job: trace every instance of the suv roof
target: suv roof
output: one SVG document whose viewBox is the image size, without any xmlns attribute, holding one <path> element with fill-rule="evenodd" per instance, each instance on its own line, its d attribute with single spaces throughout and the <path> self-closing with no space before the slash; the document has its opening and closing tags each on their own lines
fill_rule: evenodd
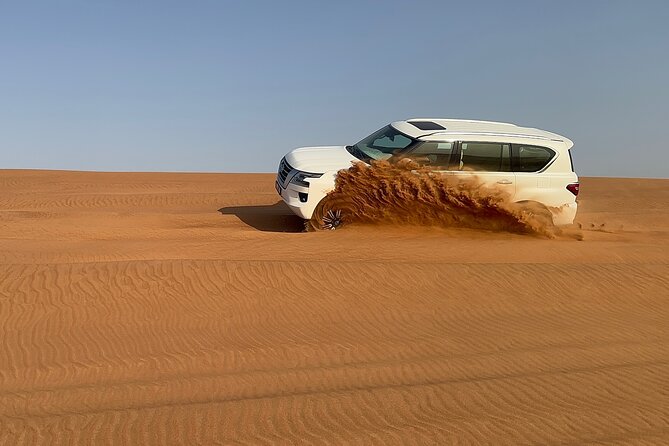
<svg viewBox="0 0 669 446">
<path fill-rule="evenodd" d="M 391 125 L 398 130 L 414 138 L 419 138 L 430 135 L 470 134 L 475 135 L 500 136 L 525 137 L 539 139 L 565 142 L 568 148 L 573 147 L 573 142 L 564 136 L 538 129 L 526 127 L 521 127 L 511 123 L 487 121 L 452 119 L 430 118 L 414 118 L 406 120 L 393 122 Z"/>
</svg>

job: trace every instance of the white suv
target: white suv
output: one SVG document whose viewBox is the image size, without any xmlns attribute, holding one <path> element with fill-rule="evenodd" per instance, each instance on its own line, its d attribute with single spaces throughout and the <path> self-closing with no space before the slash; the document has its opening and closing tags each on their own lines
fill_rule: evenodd
<svg viewBox="0 0 669 446">
<path fill-rule="evenodd" d="M 389 159 L 393 157 L 410 157 L 445 174 L 465 177 L 474 175 L 483 183 L 498 185 L 510 194 L 514 202 L 538 202 L 550 208 L 555 225 L 570 225 L 575 218 L 579 188 L 578 178 L 574 171 L 570 152 L 573 142 L 567 138 L 546 131 L 497 122 L 445 119 L 412 119 L 391 123 L 352 146 L 330 146 L 298 148 L 290 152 L 281 160 L 275 186 L 278 193 L 295 214 L 305 219 L 310 219 L 317 205 L 334 186 L 337 172 L 350 167 L 353 162 Z"/>
</svg>

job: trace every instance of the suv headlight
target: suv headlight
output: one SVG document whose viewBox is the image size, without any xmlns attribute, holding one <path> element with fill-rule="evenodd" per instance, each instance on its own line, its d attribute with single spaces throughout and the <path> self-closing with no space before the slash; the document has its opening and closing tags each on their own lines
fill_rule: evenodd
<svg viewBox="0 0 669 446">
<path fill-rule="evenodd" d="M 320 178 L 323 174 L 310 173 L 306 172 L 297 172 L 292 178 L 290 182 L 302 186 L 307 187 L 310 185 L 304 180 L 307 178 Z"/>
</svg>

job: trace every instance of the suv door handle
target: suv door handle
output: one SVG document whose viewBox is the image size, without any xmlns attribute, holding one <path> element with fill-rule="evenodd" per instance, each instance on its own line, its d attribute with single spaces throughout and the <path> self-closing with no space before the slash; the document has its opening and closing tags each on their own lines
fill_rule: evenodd
<svg viewBox="0 0 669 446">
<path fill-rule="evenodd" d="M 498 184 L 506 184 L 504 185 L 512 184 L 512 181 L 511 181 L 507 179 L 505 179 L 497 181 Z"/>
</svg>

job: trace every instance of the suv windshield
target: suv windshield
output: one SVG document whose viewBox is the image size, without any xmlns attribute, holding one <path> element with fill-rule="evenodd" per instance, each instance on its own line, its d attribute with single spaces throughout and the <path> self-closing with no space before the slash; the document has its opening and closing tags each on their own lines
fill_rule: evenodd
<svg viewBox="0 0 669 446">
<path fill-rule="evenodd" d="M 347 146 L 347 150 L 354 156 L 364 161 L 377 160 L 385 160 L 390 158 L 394 155 L 403 152 L 417 142 L 416 141 L 393 128 L 392 126 L 387 126 L 365 138 L 353 146 Z"/>
</svg>

